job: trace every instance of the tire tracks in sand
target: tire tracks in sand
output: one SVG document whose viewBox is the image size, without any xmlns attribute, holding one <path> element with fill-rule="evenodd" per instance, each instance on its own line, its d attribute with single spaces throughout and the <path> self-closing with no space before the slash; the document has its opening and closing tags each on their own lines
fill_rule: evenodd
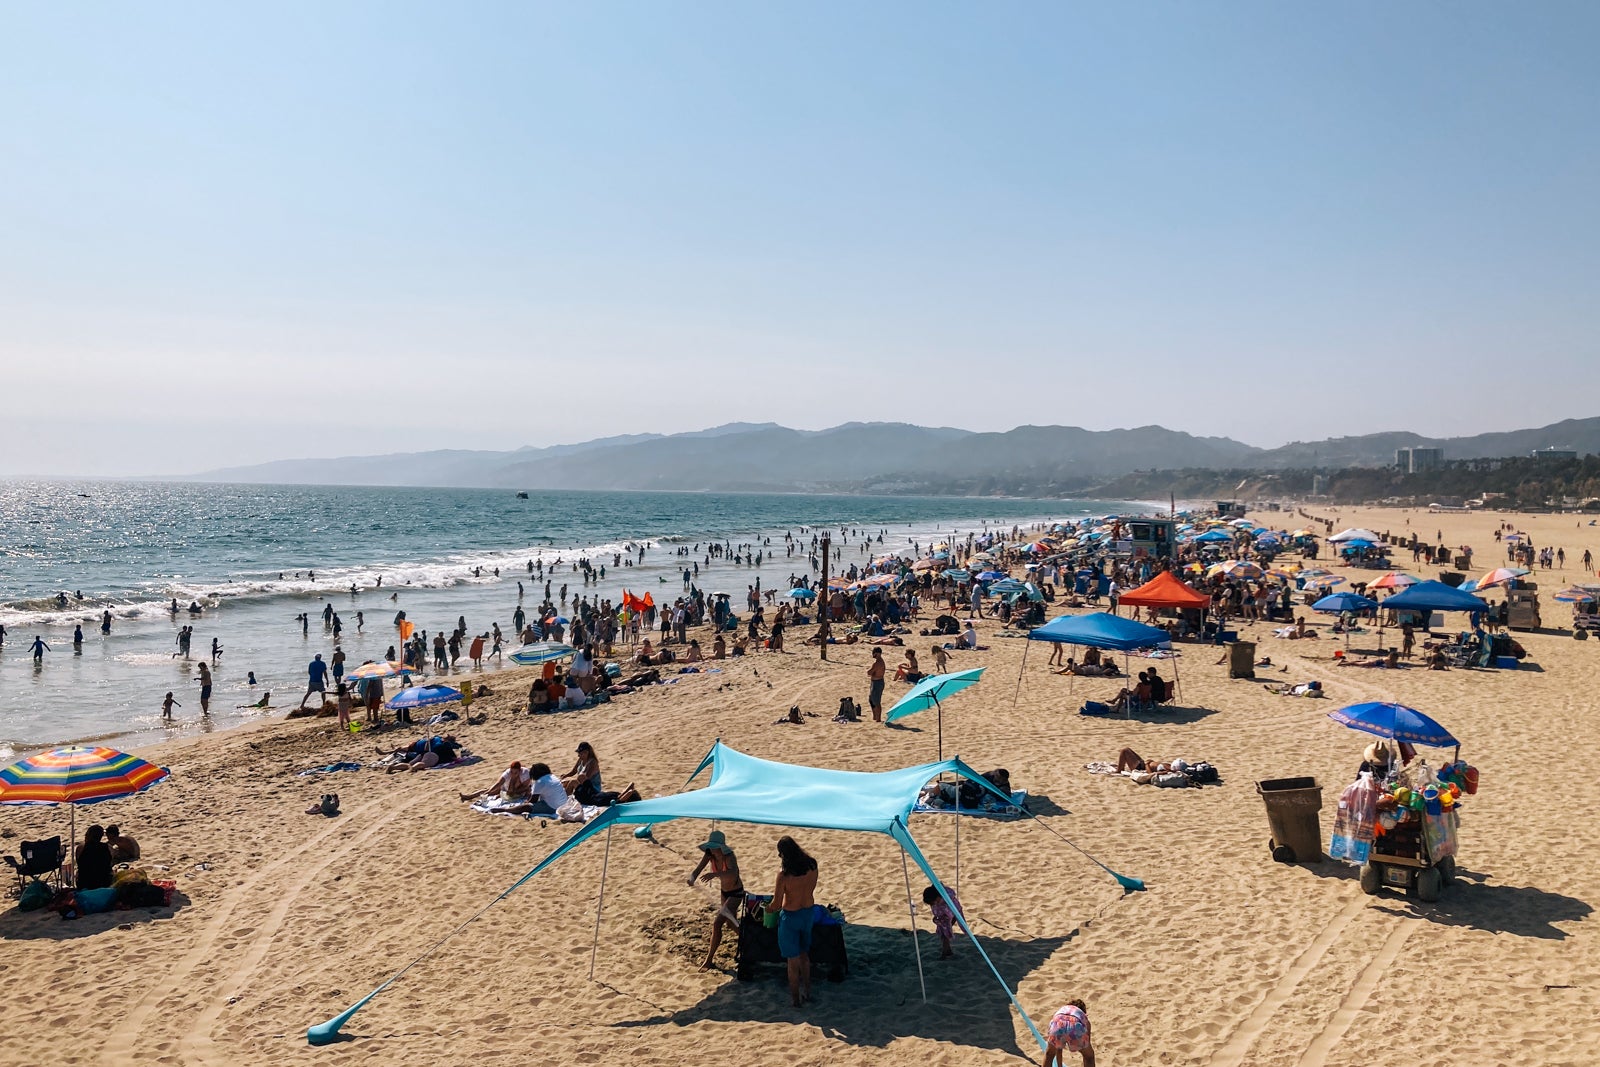
<svg viewBox="0 0 1600 1067">
<path fill-rule="evenodd" d="M 1416 925 L 1412 921 L 1396 920 L 1396 928 L 1388 936 L 1374 957 L 1352 982 L 1340 1004 L 1322 1031 L 1313 1039 L 1297 1062 L 1297 1067 L 1324 1067 L 1330 1054 L 1354 1024 L 1372 994 L 1397 959 Z"/>
<path fill-rule="evenodd" d="M 387 806 L 381 798 L 345 811 L 340 821 L 252 873 L 217 899 L 217 911 L 202 929 L 193 946 L 167 970 L 152 980 L 150 990 L 121 1017 L 118 1024 L 107 1036 L 104 1048 L 110 1063 L 152 1061 L 150 1046 L 139 1041 L 149 1020 L 163 1002 L 184 994 L 187 977 L 212 957 L 215 945 L 234 924 L 234 914 L 261 882 L 285 868 L 292 867 L 329 840 L 346 831 L 345 817 L 363 816 L 373 809 Z M 393 817 L 393 806 L 390 813 L 356 835 L 350 842 L 324 857 L 322 861 L 306 869 L 308 873 L 291 896 L 284 899 L 283 912 L 315 874 L 364 840 Z M 268 925 L 259 925 L 256 938 L 262 956 L 265 952 L 264 940 L 269 943 L 274 929 Z M 271 913 L 281 919 L 278 908 Z M 260 964 L 257 957 L 250 966 Z"/>
<path fill-rule="evenodd" d="M 1226 1042 L 1207 1061 L 1210 1067 L 1239 1067 L 1244 1063 L 1252 1047 L 1274 1015 L 1293 994 L 1303 979 L 1320 963 L 1327 952 L 1356 918 L 1366 910 L 1367 902 L 1365 896 L 1357 896 L 1336 914 L 1311 943 L 1295 959 L 1284 974 L 1267 992 L 1248 1017 L 1236 1027 Z"/>
</svg>

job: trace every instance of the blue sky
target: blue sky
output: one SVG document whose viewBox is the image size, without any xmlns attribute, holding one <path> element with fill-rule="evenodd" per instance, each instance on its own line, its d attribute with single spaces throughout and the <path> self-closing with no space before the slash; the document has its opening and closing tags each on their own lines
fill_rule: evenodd
<svg viewBox="0 0 1600 1067">
<path fill-rule="evenodd" d="M 1600 68 L 1591 59 L 1600 11 L 1594 4 L 626 4 L 6 5 L 0 44 L 0 354 L 6 415 L 0 473 L 169 473 L 284 457 L 568 442 L 624 431 L 677 432 L 740 419 L 812 428 L 863 418 L 1001 430 L 1022 423 L 1165 426 L 1263 444 L 1389 429 L 1456 435 L 1599 414 Z"/>
</svg>

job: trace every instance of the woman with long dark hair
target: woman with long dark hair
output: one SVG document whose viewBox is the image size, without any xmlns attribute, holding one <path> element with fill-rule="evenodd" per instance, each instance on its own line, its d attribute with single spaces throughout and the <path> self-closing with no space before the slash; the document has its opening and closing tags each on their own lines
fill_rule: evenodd
<svg viewBox="0 0 1600 1067">
<path fill-rule="evenodd" d="M 778 937 L 779 948 L 786 961 L 789 988 L 794 1006 L 799 1007 L 811 998 L 809 949 L 811 941 L 815 889 L 818 875 L 818 864 L 787 834 L 776 842 L 781 864 L 770 908 L 779 912 Z"/>
</svg>

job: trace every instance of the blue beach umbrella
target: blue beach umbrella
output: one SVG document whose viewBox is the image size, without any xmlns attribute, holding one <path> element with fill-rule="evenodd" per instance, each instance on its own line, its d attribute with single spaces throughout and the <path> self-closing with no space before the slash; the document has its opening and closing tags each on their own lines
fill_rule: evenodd
<svg viewBox="0 0 1600 1067">
<path fill-rule="evenodd" d="M 985 581 L 999 581 L 1009 577 L 1005 573 L 993 570 L 986 570 L 978 574 L 979 579 Z"/>
<path fill-rule="evenodd" d="M 572 646 L 564 643 L 552 642 L 538 642 L 521 647 L 507 657 L 519 665 L 538 665 L 567 658 L 574 655 L 577 650 Z"/>
<path fill-rule="evenodd" d="M 797 587 L 789 590 L 785 595 L 795 599 L 802 599 L 807 600 L 814 599 L 817 595 L 815 591 L 809 588 Z"/>
<path fill-rule="evenodd" d="M 462 693 L 454 687 L 438 685 L 409 687 L 400 691 L 383 705 L 390 710 L 418 708 L 461 700 Z"/>
<path fill-rule="evenodd" d="M 938 734 L 939 758 L 942 759 L 942 711 L 941 698 L 946 698 L 976 683 L 981 677 L 985 669 L 981 667 L 945 674 L 928 676 L 917 683 L 889 709 L 887 721 L 893 722 L 933 707 L 938 713 Z"/>
<path fill-rule="evenodd" d="M 1334 614 L 1363 611 L 1376 607 L 1377 602 L 1369 598 L 1350 592 L 1340 592 L 1323 597 L 1312 604 L 1313 611 Z"/>
<path fill-rule="evenodd" d="M 1433 747 L 1459 746 L 1459 742 L 1443 727 L 1428 716 L 1416 710 L 1400 704 L 1380 702 L 1371 702 L 1348 706 L 1329 713 L 1329 718 L 1346 726 L 1382 737 Z"/>
<path fill-rule="evenodd" d="M 972 575 L 967 570 L 959 568 L 952 568 L 944 571 L 943 576 L 959 582 L 969 581 Z"/>
</svg>

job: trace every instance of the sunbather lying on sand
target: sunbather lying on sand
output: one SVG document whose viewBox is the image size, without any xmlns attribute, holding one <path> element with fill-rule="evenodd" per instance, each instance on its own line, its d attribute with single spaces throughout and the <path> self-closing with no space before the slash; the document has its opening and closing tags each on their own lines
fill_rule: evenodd
<svg viewBox="0 0 1600 1067">
<path fill-rule="evenodd" d="M 1266 690 L 1277 695 L 1312 697 L 1320 697 L 1324 696 L 1322 685 L 1319 681 L 1310 681 L 1305 683 L 1293 684 L 1288 683 L 1263 685 Z"/>
<path fill-rule="evenodd" d="M 1120 677 L 1120 672 L 1115 663 L 1109 661 L 1102 663 L 1077 663 L 1069 658 L 1065 667 L 1060 673 L 1088 677 Z"/>
<path fill-rule="evenodd" d="M 1391 648 L 1384 656 L 1354 662 L 1348 658 L 1339 659 L 1338 666 L 1352 666 L 1364 668 L 1393 669 L 1398 669 L 1402 666 L 1399 661 L 1400 655 L 1398 648 Z"/>
<path fill-rule="evenodd" d="M 386 770 L 391 773 L 397 770 L 419 771 L 453 762 L 462 755 L 461 745 L 454 735 L 445 735 L 422 738 L 403 748 L 394 750 L 393 755 L 400 757 L 402 762 L 390 765 Z"/>
</svg>

